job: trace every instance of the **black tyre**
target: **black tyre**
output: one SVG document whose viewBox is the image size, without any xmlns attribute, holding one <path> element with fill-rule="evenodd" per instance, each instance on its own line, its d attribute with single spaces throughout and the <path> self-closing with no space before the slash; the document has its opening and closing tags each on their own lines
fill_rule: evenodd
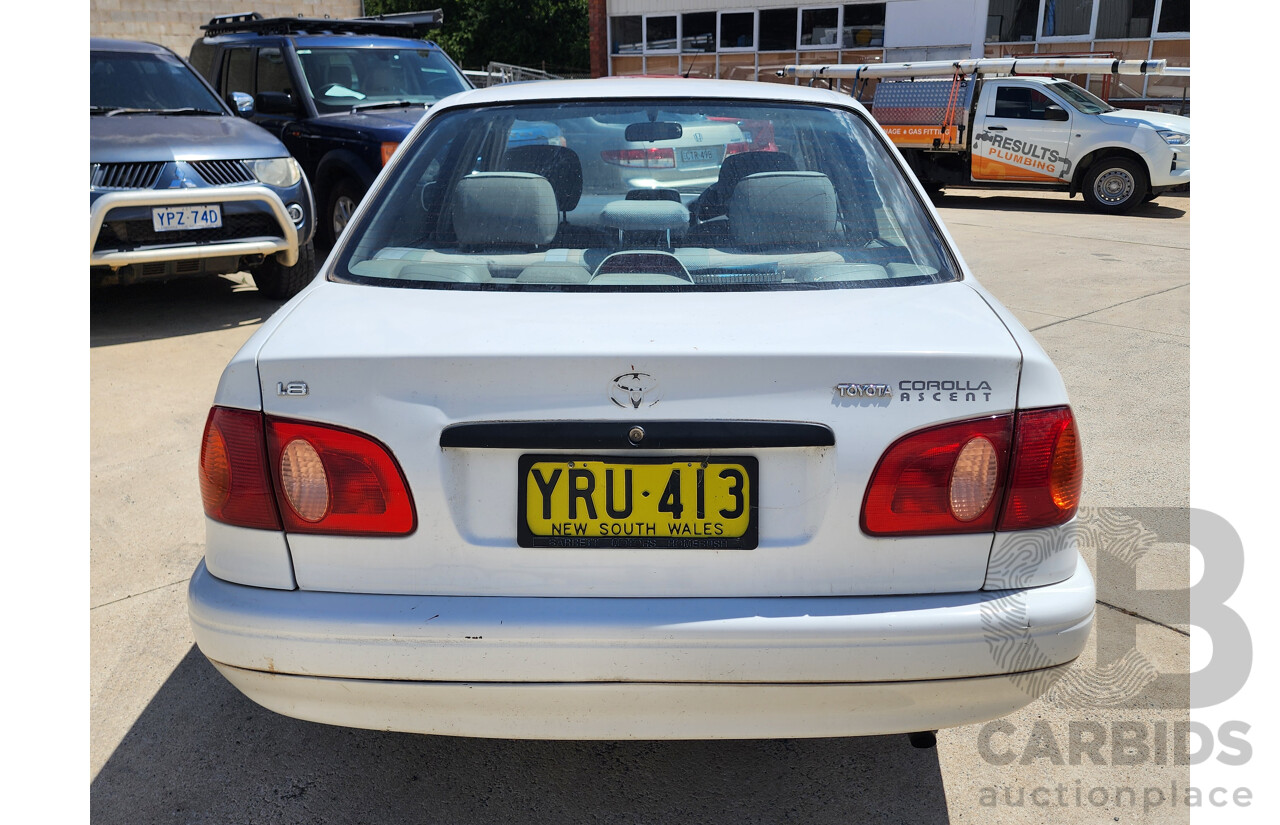
<svg viewBox="0 0 1280 825">
<path fill-rule="evenodd" d="M 349 221 L 364 193 L 364 188 L 349 178 L 339 179 L 330 191 L 323 226 L 326 238 L 330 245 L 334 244 Z"/>
<path fill-rule="evenodd" d="M 315 253 L 313 243 L 309 242 L 300 248 L 297 263 L 290 267 L 282 266 L 275 255 L 269 257 L 253 271 L 254 282 L 263 296 L 274 299 L 290 299 L 311 281 L 315 273 Z"/>
<path fill-rule="evenodd" d="M 1149 191 L 1149 181 L 1148 174 L 1143 164 L 1130 158 L 1119 156 L 1098 159 L 1086 173 L 1083 190 L 1084 199 L 1093 210 L 1103 213 L 1120 214 L 1128 212 L 1145 201 Z"/>
</svg>

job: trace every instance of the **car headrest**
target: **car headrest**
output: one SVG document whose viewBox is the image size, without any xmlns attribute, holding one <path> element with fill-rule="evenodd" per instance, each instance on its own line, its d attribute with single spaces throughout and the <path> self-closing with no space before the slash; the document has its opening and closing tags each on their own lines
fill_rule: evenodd
<svg viewBox="0 0 1280 825">
<path fill-rule="evenodd" d="M 472 246 L 513 245 L 546 245 L 553 239 L 558 228 L 559 216 L 552 187 L 546 178 L 534 174 L 518 172 L 490 172 L 473 174 L 459 180 L 454 197 L 453 224 L 459 243 Z"/>
<path fill-rule="evenodd" d="M 792 171 L 797 169 L 794 159 L 790 154 L 783 152 L 750 151 L 726 156 L 721 164 L 717 181 L 705 190 L 695 203 L 691 211 L 702 221 L 725 214 L 734 189 L 743 178 L 752 174 L 779 171 Z"/>
<path fill-rule="evenodd" d="M 795 171 L 797 167 L 792 156 L 786 152 L 751 151 L 725 156 L 719 171 L 718 183 L 727 189 L 729 195 L 740 181 L 749 175 L 768 172 Z"/>
<path fill-rule="evenodd" d="M 558 210 L 568 213 L 577 207 L 583 188 L 583 176 L 581 162 L 577 154 L 567 147 L 549 144 L 513 147 L 505 152 L 502 161 L 502 168 L 509 171 L 533 173 L 546 178 L 550 183 L 554 192 Z"/>
<path fill-rule="evenodd" d="M 729 225 L 733 241 L 739 246 L 810 246 L 835 239 L 838 222 L 837 199 L 833 185 L 826 175 L 816 172 L 792 172 L 755 173 L 742 179 L 735 188 L 729 203 Z"/>
</svg>

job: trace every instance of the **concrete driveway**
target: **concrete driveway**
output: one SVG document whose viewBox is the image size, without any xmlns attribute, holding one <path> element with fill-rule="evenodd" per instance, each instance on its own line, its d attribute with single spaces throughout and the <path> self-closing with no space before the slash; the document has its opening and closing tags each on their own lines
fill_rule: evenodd
<svg viewBox="0 0 1280 825">
<path fill-rule="evenodd" d="M 971 191 L 943 196 L 940 211 L 973 271 L 1035 334 L 1063 372 L 1081 427 L 1087 465 L 1084 503 L 1096 529 L 1087 555 L 1100 579 L 1097 640 L 1076 666 L 1082 676 L 998 723 L 942 731 L 937 750 L 914 750 L 903 736 L 850 739 L 704 742 L 531 742 L 429 737 L 334 728 L 278 716 L 250 703 L 219 676 L 194 647 L 185 608 L 186 581 L 202 555 L 203 520 L 195 472 L 201 431 L 223 364 L 279 303 L 264 301 L 245 277 L 114 290 L 94 294 L 91 307 L 91 811 L 93 823 L 549 823 L 944 822 L 1186 822 L 1189 809 L 1175 800 L 1190 778 L 1173 745 L 1188 716 L 1189 631 L 1177 589 L 1187 583 L 1186 513 L 1189 497 L 1189 197 L 1164 197 L 1127 217 L 1103 218 L 1062 196 Z M 1126 531 L 1139 538 L 1125 550 L 1109 540 Z"/>
</svg>

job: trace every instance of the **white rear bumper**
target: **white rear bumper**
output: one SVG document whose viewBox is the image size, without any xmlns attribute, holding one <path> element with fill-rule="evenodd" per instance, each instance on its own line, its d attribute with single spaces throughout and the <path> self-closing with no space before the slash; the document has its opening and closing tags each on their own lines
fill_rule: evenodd
<svg viewBox="0 0 1280 825">
<path fill-rule="evenodd" d="M 1034 700 L 1030 685 L 1052 684 L 1070 664 L 1026 674 L 945 680 L 851 684 L 497 683 L 415 682 L 339 679 L 278 674 L 233 668 L 215 663 L 218 670 L 246 695 L 270 710 L 301 719 L 358 728 L 473 737 L 583 740 L 658 739 L 748 739 L 859 736 L 934 730 L 999 718 Z"/>
<path fill-rule="evenodd" d="M 280 713 L 333 724 L 459 735 L 543 738 L 750 738 L 776 736 L 839 736 L 922 730 L 995 718 L 1030 702 L 1052 683 L 1051 672 L 1080 655 L 1092 624 L 1095 584 L 1082 560 L 1072 577 L 1062 583 L 1023 590 L 911 596 L 669 599 L 386 596 L 263 589 L 232 584 L 211 576 L 202 563 L 191 580 L 188 605 L 200 650 L 247 696 Z"/>
</svg>

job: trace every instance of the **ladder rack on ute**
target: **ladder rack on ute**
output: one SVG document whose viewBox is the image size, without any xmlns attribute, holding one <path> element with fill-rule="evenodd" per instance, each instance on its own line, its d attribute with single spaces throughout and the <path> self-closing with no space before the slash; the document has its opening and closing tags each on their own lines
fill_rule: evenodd
<svg viewBox="0 0 1280 825">
<path fill-rule="evenodd" d="M 442 9 L 428 11 L 382 15 L 375 17 L 346 19 L 290 17 L 265 18 L 257 12 L 216 16 L 200 27 L 210 36 L 237 33 L 280 34 L 315 34 L 322 33 L 411 37 L 418 31 L 440 26 L 443 21 Z"/>
<path fill-rule="evenodd" d="M 788 65 L 776 72 L 778 77 L 822 79 L 851 79 L 855 81 L 876 78 L 937 78 L 961 75 L 1003 75 L 1064 73 L 1073 74 L 1105 74 L 1136 75 L 1189 74 L 1189 70 L 1170 70 L 1166 60 L 1126 60 L 1107 58 L 986 58 L 951 61 L 928 61 L 912 63 L 894 63 L 807 65 Z"/>
</svg>

